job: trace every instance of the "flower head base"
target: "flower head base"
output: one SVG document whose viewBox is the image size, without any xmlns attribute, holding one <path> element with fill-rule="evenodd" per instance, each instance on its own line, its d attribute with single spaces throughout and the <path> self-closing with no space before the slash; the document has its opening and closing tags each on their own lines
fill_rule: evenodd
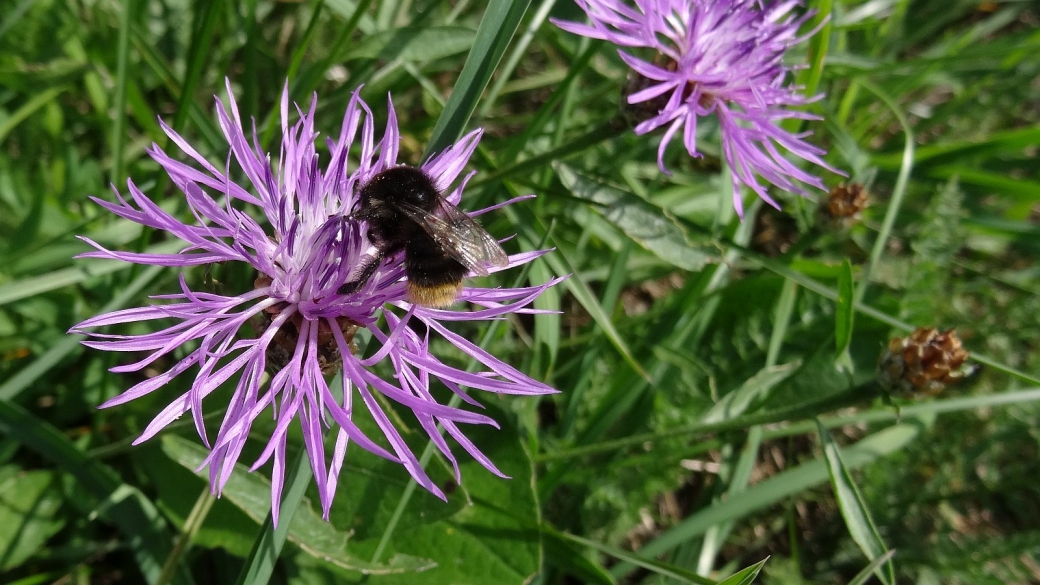
<svg viewBox="0 0 1040 585">
<path fill-rule="evenodd" d="M 656 53 L 649 62 L 619 49 L 620 56 L 636 75 L 629 85 L 628 103 L 639 107 L 629 111 L 641 119 L 634 130 L 641 135 L 666 126 L 658 152 L 658 165 L 665 174 L 664 155 L 668 143 L 681 130 L 683 143 L 690 156 L 699 157 L 696 140 L 698 118 L 714 114 L 719 123 L 723 154 L 732 177 L 734 208 L 743 216 L 739 187 L 744 184 L 770 204 L 777 207 L 758 177 L 782 189 L 805 195 L 804 184 L 823 190 L 820 179 L 796 167 L 781 154 L 782 150 L 837 173 L 820 158 L 824 151 L 802 140 L 808 134 L 794 134 L 778 126 L 785 119 L 816 119 L 811 114 L 790 110 L 818 99 L 800 96 L 797 88 L 785 84 L 790 68 L 781 63 L 786 49 L 812 35 L 796 36 L 799 28 L 811 14 L 796 17 L 791 11 L 800 3 L 795 0 L 635 0 L 635 8 L 619 0 L 575 0 L 589 16 L 590 24 L 553 21 L 571 33 L 609 41 L 621 47 L 647 48 Z"/>
<path fill-rule="evenodd" d="M 182 275 L 179 294 L 156 296 L 163 304 L 118 311 L 89 319 L 72 329 L 93 338 L 83 343 L 96 349 L 147 353 L 143 360 L 113 368 L 114 373 L 138 371 L 185 345 L 190 351 L 167 371 L 139 383 L 101 406 L 115 406 L 154 392 L 191 368 L 199 368 L 190 388 L 154 418 L 136 442 L 146 441 L 187 411 L 191 413 L 200 437 L 212 451 L 206 459 L 214 492 L 221 491 L 241 453 L 255 418 L 273 412 L 275 427 L 253 470 L 273 458 L 272 509 L 276 522 L 285 466 L 287 430 L 294 421 L 299 422 L 324 512 L 327 518 L 349 442 L 403 465 L 422 487 L 443 498 L 380 404 L 377 394 L 412 411 L 420 426 L 459 473 L 456 460 L 437 425 L 490 471 L 503 475 L 460 430 L 458 423 L 498 425 L 487 416 L 438 403 L 430 392 L 434 378 L 469 405 L 480 406 L 462 386 L 498 393 L 539 396 L 556 390 L 525 375 L 448 329 L 446 322 L 493 320 L 509 313 L 535 313 L 529 304 L 557 279 L 531 288 L 462 288 L 458 300 L 476 306 L 475 310 L 432 309 L 408 303 L 403 255 L 378 256 L 367 236 L 367 224 L 350 217 L 359 205 L 358 191 L 372 176 L 397 165 L 399 135 L 392 102 L 382 140 L 376 143 L 372 112 L 355 91 L 347 107 L 339 134 L 326 140 L 330 158 L 324 169 L 319 165 L 314 124 L 316 96 L 306 112 L 297 109 L 299 120 L 290 125 L 288 87 L 281 99 L 282 142 L 276 159 L 264 152 L 255 133 L 246 137 L 229 83 L 227 108 L 218 99 L 217 116 L 231 150 L 223 170 L 212 164 L 165 124 L 164 132 L 195 164 L 179 163 L 154 144 L 149 153 L 184 194 L 195 221 L 187 224 L 163 210 L 128 180 L 129 202 L 116 192 L 117 202 L 94 201 L 118 216 L 166 232 L 186 242 L 179 254 L 151 254 L 111 251 L 83 237 L 98 250 L 82 256 L 175 267 L 234 261 L 249 263 L 259 274 L 253 289 L 232 297 L 190 290 Z M 458 204 L 469 175 L 459 178 L 481 135 L 478 129 L 421 166 L 449 203 Z M 234 391 L 216 437 L 210 440 L 203 423 L 202 400 L 235 376 Z M 484 370 L 470 373 L 444 363 L 429 352 L 431 334 L 442 337 L 473 358 Z M 159 319 L 176 321 L 172 326 L 143 336 L 94 333 L 97 327 Z M 352 418 L 365 408 L 383 436 L 369 439 Z M 375 257 L 380 261 L 362 284 L 343 294 L 338 290 Z M 353 339 L 364 329 L 370 334 L 370 357 L 359 356 Z M 510 255 L 506 268 L 530 262 L 544 251 Z M 329 458 L 324 445 L 325 429 L 335 429 L 335 447 Z M 248 182 L 242 186 L 231 179 L 232 159 Z M 330 387 L 324 376 L 342 370 L 342 386 Z M 374 372 L 384 363 L 394 375 L 386 380 Z M 359 161 L 350 165 L 350 147 L 358 147 Z M 408 327 L 415 320 L 426 327 Z"/>
</svg>

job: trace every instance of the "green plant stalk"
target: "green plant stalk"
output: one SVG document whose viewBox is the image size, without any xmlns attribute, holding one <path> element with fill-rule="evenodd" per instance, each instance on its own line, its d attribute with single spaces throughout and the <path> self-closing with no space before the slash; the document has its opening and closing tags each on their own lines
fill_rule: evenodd
<svg viewBox="0 0 1040 585">
<path fill-rule="evenodd" d="M 190 547 L 191 542 L 204 522 L 216 498 L 207 484 L 203 489 L 185 521 L 183 528 L 163 566 L 155 585 L 166 585 L 171 582 L 177 569 L 180 565 L 181 560 Z"/>
<path fill-rule="evenodd" d="M 237 585 L 265 584 L 269 581 L 288 534 L 294 516 L 301 504 L 312 475 L 305 449 L 301 449 L 292 465 L 288 467 L 280 512 L 279 525 L 275 528 L 272 513 L 268 513 L 246 562 L 236 581 Z"/>
</svg>

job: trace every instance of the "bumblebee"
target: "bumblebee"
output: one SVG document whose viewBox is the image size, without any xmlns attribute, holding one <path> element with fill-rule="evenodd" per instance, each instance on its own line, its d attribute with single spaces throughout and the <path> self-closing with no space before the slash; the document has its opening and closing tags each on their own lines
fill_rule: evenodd
<svg viewBox="0 0 1040 585">
<path fill-rule="evenodd" d="M 463 278 L 469 271 L 482 276 L 489 275 L 487 266 L 502 267 L 508 265 L 508 256 L 495 239 L 474 220 L 445 199 L 427 174 L 418 168 L 401 165 L 380 172 L 361 187 L 359 194 L 360 206 L 352 215 L 354 219 L 368 222 L 368 238 L 379 253 L 363 265 L 359 275 L 339 288 L 340 295 L 355 292 L 372 276 L 383 259 L 404 250 L 404 264 L 410 300 L 416 304 L 436 308 L 452 304 L 461 292 Z"/>
</svg>

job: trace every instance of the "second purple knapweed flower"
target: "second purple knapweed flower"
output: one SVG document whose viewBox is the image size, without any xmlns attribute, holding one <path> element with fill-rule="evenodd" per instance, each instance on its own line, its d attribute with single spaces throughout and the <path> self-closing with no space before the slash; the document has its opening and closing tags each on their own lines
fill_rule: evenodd
<svg viewBox="0 0 1040 585">
<path fill-rule="evenodd" d="M 797 31 L 811 14 L 794 15 L 798 0 L 635 0 L 635 7 L 621 0 L 575 0 L 588 15 L 590 24 L 553 21 L 559 27 L 573 33 L 610 42 L 621 47 L 649 49 L 654 55 L 647 61 L 620 49 L 619 55 L 635 74 L 627 101 L 650 113 L 634 127 L 638 135 L 666 126 L 658 152 L 658 165 L 665 173 L 664 151 L 675 134 L 681 132 L 683 145 L 691 156 L 699 156 L 696 140 L 698 118 L 714 115 L 719 122 L 722 152 L 732 178 L 734 207 L 743 216 L 739 187 L 743 184 L 777 208 L 758 176 L 784 190 L 805 194 L 802 183 L 823 190 L 821 179 L 798 168 L 784 157 L 783 151 L 837 173 L 819 157 L 825 152 L 802 139 L 807 135 L 788 132 L 778 125 L 785 119 L 816 119 L 811 115 L 791 109 L 819 99 L 803 97 L 787 80 L 791 69 L 782 63 L 786 49 L 812 35 L 798 36 Z"/>
<path fill-rule="evenodd" d="M 145 358 L 112 369 L 115 373 L 140 371 L 162 358 L 174 360 L 166 371 L 142 381 L 101 406 L 110 407 L 153 393 L 190 369 L 198 369 L 189 388 L 153 419 L 136 442 L 147 440 L 186 412 L 193 417 L 198 434 L 211 450 L 206 460 L 214 492 L 222 490 L 243 450 L 255 419 L 272 415 L 276 425 L 253 469 L 272 459 L 272 510 L 276 523 L 286 463 L 286 440 L 290 425 L 298 421 L 326 519 L 350 442 L 403 465 L 421 486 L 443 498 L 386 412 L 385 400 L 406 408 L 459 475 L 458 464 L 438 426 L 489 471 L 501 475 L 493 463 L 461 432 L 458 423 L 496 425 L 488 416 L 439 403 L 432 394 L 435 379 L 469 405 L 479 406 L 464 387 L 505 394 L 540 395 L 556 390 L 527 376 L 448 328 L 449 322 L 494 320 L 508 314 L 537 312 L 528 305 L 556 280 L 529 288 L 462 287 L 457 298 L 476 310 L 434 309 L 410 303 L 403 253 L 381 254 L 369 239 L 366 222 L 353 217 L 360 207 L 359 191 L 371 178 L 398 165 L 399 131 L 391 102 L 383 138 L 376 143 L 372 113 L 356 91 L 348 104 L 339 133 L 325 140 L 329 153 L 327 166 L 320 166 L 314 124 L 316 101 L 291 125 L 287 86 L 280 103 L 282 143 L 274 158 L 262 149 L 255 132 L 247 138 L 228 83 L 229 109 L 218 100 L 217 115 L 230 150 L 226 165 L 214 165 L 165 124 L 164 132 L 194 163 L 179 163 L 154 144 L 149 153 L 183 194 L 194 221 L 186 223 L 164 210 L 128 180 L 130 202 L 116 193 L 117 202 L 94 201 L 122 218 L 169 233 L 186 244 L 178 255 L 110 251 L 86 238 L 97 250 L 83 256 L 181 268 L 229 261 L 246 262 L 258 272 L 254 288 L 232 296 L 191 290 L 182 276 L 179 294 L 156 296 L 158 303 L 90 318 L 72 329 L 91 338 L 83 343 L 97 349 L 145 354 Z M 450 204 L 457 205 L 471 173 L 459 179 L 482 134 L 478 129 L 420 167 Z M 203 421 L 203 402 L 216 388 L 238 376 L 216 437 L 210 439 Z M 471 372 L 447 364 L 430 352 L 431 335 L 440 336 L 482 366 Z M 174 324 L 144 335 L 102 334 L 93 328 L 153 320 Z M 366 410 L 383 437 L 366 437 L 354 417 Z M 511 255 L 490 272 L 530 262 L 543 251 Z M 354 338 L 368 337 L 368 357 L 358 356 Z M 331 454 L 326 453 L 324 429 L 334 429 L 335 439 Z M 342 385 L 330 388 L 325 376 L 342 370 Z M 247 181 L 241 184 L 232 179 L 232 159 Z M 385 378 L 377 373 L 380 368 L 393 374 Z"/>
</svg>

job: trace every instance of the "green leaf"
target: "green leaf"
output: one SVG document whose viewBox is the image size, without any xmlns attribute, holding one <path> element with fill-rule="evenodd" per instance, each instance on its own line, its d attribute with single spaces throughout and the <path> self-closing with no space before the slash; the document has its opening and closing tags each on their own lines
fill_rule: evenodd
<svg viewBox="0 0 1040 585">
<path fill-rule="evenodd" d="M 426 62 L 464 52 L 473 46 L 476 34 L 472 29 L 459 26 L 410 26 L 380 32 L 366 37 L 345 55 L 344 60 L 367 59 L 394 60 Z"/>
<path fill-rule="evenodd" d="M 304 504 L 293 517 L 289 527 L 288 539 L 307 552 L 343 568 L 366 574 L 388 574 L 422 570 L 433 566 L 427 560 L 400 555 L 386 564 L 371 563 L 347 552 L 347 544 L 350 532 L 341 531 L 325 520 L 304 499 Z M 270 507 L 270 482 L 259 474 L 249 472 L 245 466 L 237 464 L 222 493 L 222 497 L 231 502 L 258 524 L 264 520 Z M 169 457 L 188 469 L 195 470 L 207 455 L 206 449 L 186 439 L 173 435 L 165 435 L 162 439 L 162 449 Z"/>
<path fill-rule="evenodd" d="M 553 166 L 562 183 L 575 197 L 594 203 L 593 209 L 633 240 L 662 260 L 682 269 L 693 271 L 699 270 L 707 264 L 711 257 L 706 251 L 699 249 L 689 240 L 687 232 L 680 227 L 668 212 L 631 193 L 598 182 L 557 161 Z"/>
<path fill-rule="evenodd" d="M 90 458 L 78 449 L 57 429 L 13 403 L 0 400 L 0 432 L 16 438 L 19 442 L 57 464 L 59 468 L 75 476 L 82 488 L 98 502 L 112 502 L 103 509 L 102 515 L 113 522 L 120 530 L 148 583 L 154 583 L 158 577 L 164 560 L 170 553 L 172 536 L 165 521 L 154 505 L 137 490 L 123 483 L 114 470 Z M 182 565 L 171 583 L 193 583 L 192 579 Z M 131 495 L 117 500 L 110 499 L 118 493 Z"/>
<path fill-rule="evenodd" d="M 411 509 L 404 513 L 392 538 L 385 543 L 385 550 L 390 553 L 421 556 L 432 560 L 437 566 L 406 577 L 373 575 L 366 578 L 366 585 L 398 584 L 405 581 L 411 585 L 439 585 L 444 583 L 509 585 L 527 583 L 542 565 L 541 537 L 537 527 L 540 519 L 539 505 L 534 490 L 534 474 L 529 455 L 507 415 L 490 406 L 488 414 L 503 425 L 501 430 L 483 426 L 464 429 L 467 436 L 509 479 L 494 476 L 473 459 L 460 459 L 461 486 L 449 489 L 449 503 L 435 502 L 454 513 L 448 517 L 430 518 Z M 388 484 L 384 476 L 354 472 L 348 475 L 346 492 L 340 491 L 329 519 L 338 526 L 347 525 L 357 530 L 350 545 L 355 555 L 368 559 L 381 543 L 382 523 L 394 509 L 403 487 L 396 480 Z M 353 582 L 361 576 L 310 565 L 308 571 L 315 574 L 309 582 Z M 436 461 L 427 467 L 428 472 L 438 471 Z M 411 500 L 417 500 L 424 491 L 420 488 Z M 465 505 L 456 509 L 456 500 Z M 348 454 L 348 464 L 355 463 Z M 382 511 L 370 512 L 375 506 Z"/>
<path fill-rule="evenodd" d="M 826 460 L 828 471 L 838 504 L 853 540 L 857 543 L 868 559 L 874 559 L 883 556 L 888 548 L 882 540 L 860 492 L 843 461 L 838 447 L 833 441 L 827 429 L 817 419 L 817 425 Z M 892 585 L 895 581 L 895 572 L 891 562 L 886 562 L 884 570 L 876 571 L 878 578 L 887 585 Z"/>
<path fill-rule="evenodd" d="M 283 500 L 279 508 L 280 512 L 281 526 L 275 526 L 274 510 L 272 506 L 261 524 L 259 533 L 242 568 L 236 581 L 236 585 L 249 585 L 269 582 L 274 572 L 297 512 L 301 507 L 308 508 L 303 499 L 306 488 L 312 477 L 312 472 L 305 451 L 300 451 L 295 456 L 291 464 L 285 468 L 284 484 L 279 496 Z"/>
<path fill-rule="evenodd" d="M 718 585 L 750 585 L 756 578 L 769 557 L 761 561 L 740 571 L 718 583 Z"/>
<path fill-rule="evenodd" d="M 753 402 L 767 396 L 770 391 L 798 371 L 801 365 L 800 361 L 764 368 L 746 381 L 738 388 L 722 397 L 701 419 L 701 424 L 711 424 L 733 419 L 746 413 Z"/>
<path fill-rule="evenodd" d="M 57 473 L 41 470 L 24 472 L 12 466 L 0 467 L 0 526 L 4 526 L 0 533 L 0 572 L 7 571 L 20 565 L 38 551 L 43 544 L 63 527 L 65 521 L 55 516 L 62 503 L 62 496 Z"/>
</svg>

